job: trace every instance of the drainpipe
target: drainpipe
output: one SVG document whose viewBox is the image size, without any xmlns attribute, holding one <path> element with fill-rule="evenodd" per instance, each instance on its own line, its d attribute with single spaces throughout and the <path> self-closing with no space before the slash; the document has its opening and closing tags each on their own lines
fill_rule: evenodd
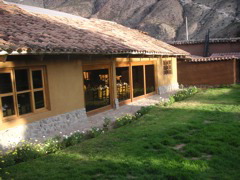
<svg viewBox="0 0 240 180">
<path fill-rule="evenodd" d="M 208 57 L 209 55 L 209 41 L 210 31 L 209 29 L 205 37 L 205 42 L 204 53 L 204 57 Z"/>
</svg>

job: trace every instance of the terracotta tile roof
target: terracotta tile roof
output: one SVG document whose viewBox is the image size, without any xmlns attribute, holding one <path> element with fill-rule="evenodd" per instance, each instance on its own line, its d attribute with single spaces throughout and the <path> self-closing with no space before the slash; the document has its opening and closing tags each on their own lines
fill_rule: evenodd
<svg viewBox="0 0 240 180">
<path fill-rule="evenodd" d="M 87 19 L 80 17 L 56 16 L 36 13 L 24 10 L 15 5 L 4 4 L 0 4 L 0 54 L 19 54 L 52 53 L 58 53 L 107 54 L 147 54 L 170 55 L 187 55 L 189 53 L 146 35 L 137 30 L 134 30 L 112 22 L 94 19 Z"/>
<path fill-rule="evenodd" d="M 214 53 L 210 56 L 213 57 L 234 57 L 238 59 L 240 59 L 240 52 L 231 52 L 227 53 Z"/>
<path fill-rule="evenodd" d="M 213 44 L 216 43 L 231 43 L 240 42 L 240 38 L 239 37 L 237 38 L 213 38 L 209 40 L 209 43 Z M 203 39 L 199 40 L 195 40 L 183 41 L 172 41 L 168 42 L 169 44 L 174 45 L 178 45 L 193 44 L 200 44 L 205 43 L 205 40 Z"/>
<path fill-rule="evenodd" d="M 186 58 L 188 62 L 208 62 L 229 60 L 236 59 L 240 59 L 240 53 L 215 53 L 208 57 L 197 56 L 193 55 L 187 56 L 187 58 Z"/>
</svg>

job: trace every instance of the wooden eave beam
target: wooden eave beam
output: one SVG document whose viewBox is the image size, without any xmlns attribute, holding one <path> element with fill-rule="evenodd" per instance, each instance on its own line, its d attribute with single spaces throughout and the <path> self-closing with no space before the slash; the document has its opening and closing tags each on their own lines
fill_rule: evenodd
<svg viewBox="0 0 240 180">
<path fill-rule="evenodd" d="M 7 60 L 7 55 L 2 55 L 4 56 L 0 56 L 0 62 L 6 62 Z"/>
</svg>

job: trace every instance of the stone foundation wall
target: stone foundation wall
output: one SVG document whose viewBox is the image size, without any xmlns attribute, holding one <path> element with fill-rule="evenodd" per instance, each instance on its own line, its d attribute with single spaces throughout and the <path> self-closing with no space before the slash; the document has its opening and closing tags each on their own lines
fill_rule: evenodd
<svg viewBox="0 0 240 180">
<path fill-rule="evenodd" d="M 158 94 L 161 94 L 159 95 L 166 93 L 180 89 L 179 88 L 179 84 L 177 83 L 173 84 L 163 86 L 159 86 L 158 89 Z"/>
<path fill-rule="evenodd" d="M 85 108 L 52 117 L 47 118 L 39 121 L 24 125 L 19 126 L 5 130 L 0 131 L 0 149 L 6 149 L 16 145 L 17 144 L 23 140 L 34 141 L 40 141 L 44 139 L 44 137 L 49 138 L 49 137 L 53 137 L 57 135 L 63 134 L 71 129 L 76 130 L 77 127 L 79 127 L 87 121 L 87 117 Z"/>
</svg>

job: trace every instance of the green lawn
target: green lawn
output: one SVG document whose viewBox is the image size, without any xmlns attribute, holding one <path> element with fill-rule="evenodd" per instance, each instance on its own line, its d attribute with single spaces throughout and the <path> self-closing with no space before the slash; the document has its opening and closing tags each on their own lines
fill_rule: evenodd
<svg viewBox="0 0 240 180">
<path fill-rule="evenodd" d="M 193 97 L 181 102 L 175 103 L 169 107 L 156 107 L 137 121 L 129 125 L 111 131 L 77 145 L 47 156 L 38 159 L 13 166 L 6 169 L 14 179 L 232 179 L 240 179 L 240 86 L 235 86 L 231 88 L 210 89 L 199 93 Z"/>
</svg>

